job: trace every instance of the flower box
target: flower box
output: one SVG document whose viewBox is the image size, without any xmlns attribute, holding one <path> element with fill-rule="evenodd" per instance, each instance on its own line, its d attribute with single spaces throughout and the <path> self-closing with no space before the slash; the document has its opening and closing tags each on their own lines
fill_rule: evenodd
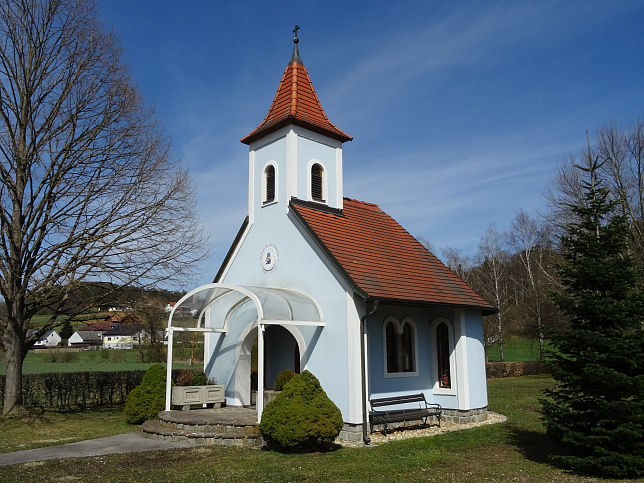
<svg viewBox="0 0 644 483">
<path fill-rule="evenodd" d="M 175 406 L 182 406 L 182 409 L 189 409 L 192 404 L 207 405 L 219 405 L 225 401 L 223 385 L 205 385 L 201 386 L 172 386 L 171 404 Z"/>
</svg>

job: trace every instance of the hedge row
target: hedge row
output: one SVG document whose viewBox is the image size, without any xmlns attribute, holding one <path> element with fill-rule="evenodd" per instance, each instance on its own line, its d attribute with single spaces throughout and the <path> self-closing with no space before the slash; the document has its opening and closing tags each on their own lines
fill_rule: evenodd
<svg viewBox="0 0 644 483">
<path fill-rule="evenodd" d="M 540 361 L 524 361 L 522 362 L 490 362 L 486 363 L 486 377 L 489 379 L 496 378 L 515 377 L 527 375 L 532 375 L 547 374 L 549 373 L 544 363 Z"/>
<path fill-rule="evenodd" d="M 56 373 L 30 374 L 23 375 L 23 406 L 28 407 L 37 407 L 52 410 L 65 410 L 125 404 L 126 398 L 130 391 L 141 383 L 146 370 L 134 370 L 132 371 Z M 173 369 L 173 380 L 188 374 L 193 377 L 194 369 Z M 5 376 L 0 374 L 0 403 L 4 396 Z"/>
<path fill-rule="evenodd" d="M 103 372 L 52 373 L 40 374 L 23 374 L 23 406 L 28 407 L 39 407 L 54 410 L 63 410 L 124 404 L 127 394 L 141 382 L 145 371 L 139 370 L 135 371 Z M 5 376 L 0 376 L 0 397 L 4 397 Z"/>
</svg>

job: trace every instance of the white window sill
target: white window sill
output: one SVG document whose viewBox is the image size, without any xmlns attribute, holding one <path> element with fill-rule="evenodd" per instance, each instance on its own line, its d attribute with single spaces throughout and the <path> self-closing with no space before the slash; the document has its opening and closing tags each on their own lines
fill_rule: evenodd
<svg viewBox="0 0 644 483">
<path fill-rule="evenodd" d="M 384 378 L 398 378 L 411 377 L 415 377 L 419 376 L 417 371 L 415 372 L 402 372 L 386 373 L 384 374 Z"/>
<path fill-rule="evenodd" d="M 432 393 L 436 395 L 447 395 L 456 396 L 456 389 L 454 388 L 441 388 L 436 385 L 433 388 Z"/>
</svg>

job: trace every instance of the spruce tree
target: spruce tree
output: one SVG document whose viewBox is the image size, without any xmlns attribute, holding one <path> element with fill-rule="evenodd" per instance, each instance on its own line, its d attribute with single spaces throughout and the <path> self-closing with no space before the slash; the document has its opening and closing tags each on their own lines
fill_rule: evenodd
<svg viewBox="0 0 644 483">
<path fill-rule="evenodd" d="M 629 228 L 626 218 L 619 213 L 618 205 L 597 175 L 600 164 L 589 155 L 587 167 L 577 167 L 584 171 L 585 204 L 573 207 L 577 220 L 567 226 L 567 232 L 561 239 L 563 260 L 557 269 L 562 283 L 560 290 L 553 295 L 553 301 L 571 321 L 570 329 L 551 335 L 552 348 L 549 354 L 550 365 L 556 384 L 542 402 L 542 414 L 547 433 L 567 449 L 567 454 L 552 455 L 556 462 L 578 472 L 620 477 L 644 475 L 644 295 L 638 282 L 642 274 L 636 267 L 628 246 Z"/>
<path fill-rule="evenodd" d="M 69 320 L 70 319 L 66 319 L 62 327 L 60 335 L 62 340 L 67 341 L 74 333 L 75 332 Z"/>
</svg>

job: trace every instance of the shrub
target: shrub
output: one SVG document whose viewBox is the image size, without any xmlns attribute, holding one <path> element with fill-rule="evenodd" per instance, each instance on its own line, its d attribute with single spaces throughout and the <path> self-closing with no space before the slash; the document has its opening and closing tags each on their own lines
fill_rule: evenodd
<svg viewBox="0 0 644 483">
<path fill-rule="evenodd" d="M 299 374 L 295 375 L 284 387 L 281 393 L 267 405 L 263 412 L 259 429 L 269 446 L 284 450 L 309 450 L 321 444 L 330 444 L 336 438 L 343 426 L 343 422 L 341 412 L 325 393 L 316 377 L 307 370 Z"/>
<path fill-rule="evenodd" d="M 290 370 L 284 370 L 277 375 L 274 385 L 275 391 L 282 391 L 286 383 L 290 381 L 293 377 L 295 375 L 294 371 Z"/>
<path fill-rule="evenodd" d="M 163 410 L 165 403 L 165 393 L 166 371 L 164 365 L 157 363 L 151 366 L 146 372 L 140 385 L 134 388 L 127 397 L 124 412 L 126 417 L 126 421 L 130 424 L 139 424 L 147 420 L 156 418 L 159 412 Z"/>
<path fill-rule="evenodd" d="M 192 371 L 182 369 L 177 372 L 176 378 L 174 380 L 177 386 L 188 386 L 192 385 L 192 380 L 193 378 Z"/>
<path fill-rule="evenodd" d="M 176 375 L 174 379 L 177 386 L 194 386 L 211 384 L 213 382 L 210 381 L 202 370 L 194 369 L 196 370 L 186 369 L 180 369 L 173 371 Z"/>
<path fill-rule="evenodd" d="M 196 370 L 192 372 L 192 376 L 191 385 L 207 385 L 209 382 L 207 377 L 203 371 L 199 370 Z"/>
</svg>

